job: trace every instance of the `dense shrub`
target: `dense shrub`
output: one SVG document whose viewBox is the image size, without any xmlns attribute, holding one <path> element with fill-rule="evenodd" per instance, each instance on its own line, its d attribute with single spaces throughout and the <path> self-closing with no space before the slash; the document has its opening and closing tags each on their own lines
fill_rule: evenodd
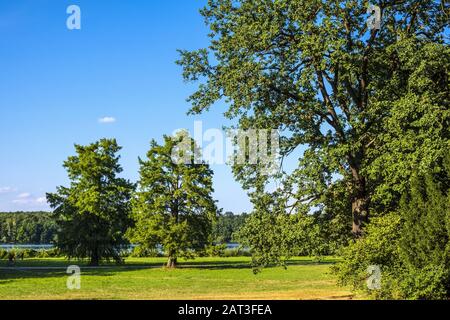
<svg viewBox="0 0 450 320">
<path fill-rule="evenodd" d="M 36 249 L 19 249 L 15 248 L 10 250 L 6 250 L 0 249 L 0 259 L 7 260 L 11 258 L 18 260 L 33 258 L 47 258 L 62 257 L 64 256 L 58 248 L 46 249 L 34 250 Z"/>
<path fill-rule="evenodd" d="M 327 254 L 328 250 L 327 244 L 324 240 L 322 233 L 321 225 L 317 222 L 317 218 L 313 216 L 302 214 L 289 215 L 283 212 L 273 212 L 266 206 L 258 205 L 255 210 L 247 219 L 245 224 L 239 231 L 236 236 L 240 244 L 248 248 L 252 254 L 252 263 L 256 270 L 273 264 L 285 266 L 287 261 L 292 257 L 297 256 L 318 256 Z"/>
<path fill-rule="evenodd" d="M 248 250 L 247 250 L 240 248 L 231 248 L 233 249 L 228 249 L 224 250 L 223 257 L 248 257 L 252 256 L 251 252 Z"/>
<path fill-rule="evenodd" d="M 342 251 L 343 261 L 334 267 L 341 284 L 351 285 L 356 289 L 365 289 L 372 297 L 386 299 L 447 299 L 450 295 L 450 198 L 440 184 L 434 182 L 431 177 L 421 178 L 416 178 L 412 180 L 410 191 L 404 195 L 398 211 L 381 217 L 373 218 L 371 222 L 367 227 L 363 238 L 356 241 Z M 372 265 L 380 266 L 382 273 L 380 290 L 368 290 L 365 281 L 368 277 L 367 268 Z"/>
<path fill-rule="evenodd" d="M 392 284 L 386 275 L 390 271 L 395 270 L 398 263 L 399 250 L 398 245 L 398 240 L 400 236 L 401 224 L 401 219 L 397 214 L 393 213 L 380 217 L 373 218 L 366 228 L 364 237 L 352 243 L 341 252 L 342 262 L 333 267 L 334 272 L 338 274 L 339 284 L 344 285 L 350 285 L 356 290 L 367 290 L 366 281 L 369 275 L 367 271 L 369 266 L 373 265 L 380 266 L 382 271 L 382 279 L 381 291 L 371 292 L 378 295 L 391 298 L 397 294 L 392 291 Z"/>
<path fill-rule="evenodd" d="M 236 215 L 231 212 L 226 212 L 223 214 L 219 214 L 216 221 L 213 225 L 213 238 L 215 242 L 222 243 L 227 243 L 231 242 L 235 240 L 235 234 L 244 224 L 248 216 L 246 213 L 240 215 Z"/>
<path fill-rule="evenodd" d="M 131 252 L 128 256 L 131 257 L 139 258 L 146 257 L 162 257 L 163 255 L 163 253 L 156 249 L 152 248 L 146 248 L 141 246 L 137 246 L 133 248 Z"/>
<path fill-rule="evenodd" d="M 0 260 L 7 259 L 8 253 L 8 251 L 3 249 L 0 249 Z"/>
<path fill-rule="evenodd" d="M 211 257 L 223 257 L 226 249 L 226 244 L 217 244 L 213 245 L 208 245 L 205 251 L 205 255 Z"/>
<path fill-rule="evenodd" d="M 61 251 L 59 248 L 54 248 L 50 249 L 45 249 L 39 250 L 37 251 L 37 255 L 34 257 L 40 258 L 44 258 L 49 257 L 47 258 L 61 257 L 65 256 Z"/>
</svg>

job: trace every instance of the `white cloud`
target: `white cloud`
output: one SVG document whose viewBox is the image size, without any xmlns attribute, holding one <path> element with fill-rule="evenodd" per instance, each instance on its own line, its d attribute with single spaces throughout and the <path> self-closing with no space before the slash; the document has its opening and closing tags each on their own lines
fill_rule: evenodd
<svg viewBox="0 0 450 320">
<path fill-rule="evenodd" d="M 18 195 L 18 198 L 21 199 L 27 199 L 31 197 L 31 194 L 29 193 L 22 193 Z"/>
<path fill-rule="evenodd" d="M 15 199 L 11 201 L 13 202 L 11 203 L 24 205 L 26 204 L 28 204 L 31 202 L 27 199 Z"/>
<path fill-rule="evenodd" d="M 46 197 L 40 197 L 36 199 L 36 202 L 39 204 L 46 204 L 47 202 L 47 201 Z"/>
<path fill-rule="evenodd" d="M 101 118 L 97 121 L 99 121 L 99 123 L 105 124 L 114 123 L 116 122 L 116 118 L 108 116 L 106 117 Z"/>
<path fill-rule="evenodd" d="M 12 203 L 19 205 L 28 205 L 26 206 L 33 205 L 46 205 L 47 203 L 46 197 L 35 197 L 30 193 L 21 193 L 15 198 L 17 199 L 12 200 Z"/>
<path fill-rule="evenodd" d="M 17 191 L 17 189 L 16 188 L 8 187 L 0 187 L 0 194 L 12 193 Z"/>
</svg>

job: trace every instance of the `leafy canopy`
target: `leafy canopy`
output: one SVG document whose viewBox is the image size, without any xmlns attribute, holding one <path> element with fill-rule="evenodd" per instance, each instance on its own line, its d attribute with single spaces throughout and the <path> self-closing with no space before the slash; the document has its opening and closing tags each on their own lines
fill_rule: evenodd
<svg viewBox="0 0 450 320">
<path fill-rule="evenodd" d="M 226 117 L 237 119 L 240 129 L 278 129 L 282 135 L 281 154 L 285 157 L 301 152 L 297 167 L 292 172 L 285 170 L 269 176 L 260 165 L 234 165 L 234 175 L 251 194 L 255 207 L 261 207 L 270 182 L 276 179 L 278 188 L 270 194 L 275 200 L 277 208 L 266 214 L 307 214 L 312 212 L 347 226 L 353 224 L 353 233 L 359 237 L 371 211 L 375 214 L 388 212 L 398 206 L 401 194 L 408 188 L 408 182 L 414 171 L 422 175 L 431 168 L 438 171 L 449 148 L 449 90 L 450 50 L 448 46 L 448 3 L 444 1 L 375 1 L 382 14 L 381 29 L 370 29 L 367 24 L 367 1 L 309 0 L 210 0 L 201 12 L 209 29 L 210 44 L 207 48 L 191 51 L 181 50 L 179 63 L 183 68 L 184 80 L 198 84 L 197 90 L 189 97 L 194 114 L 206 111 L 218 101 L 224 101 L 228 107 L 225 113 Z M 264 246 L 264 250 L 270 253 L 270 246 Z M 334 234 L 339 240 L 346 236 Z"/>
<path fill-rule="evenodd" d="M 372 265 L 378 265 L 381 269 L 381 289 L 374 291 L 369 289 L 368 293 L 378 298 L 389 299 L 448 299 L 450 291 L 450 196 L 448 185 L 434 181 L 430 174 L 423 177 L 413 176 L 410 189 L 403 195 L 400 207 L 397 211 L 373 219 L 368 226 L 365 236 L 344 249 L 342 253 L 344 259 L 334 269 L 338 276 L 341 284 L 351 285 L 359 289 L 367 289 L 365 281 L 368 277 L 367 268 Z M 447 183 L 450 176 L 450 160 L 446 166 Z"/>
<path fill-rule="evenodd" d="M 117 154 L 121 148 L 114 139 L 102 139 L 87 146 L 75 145 L 76 155 L 68 158 L 64 163 L 64 167 L 67 171 L 71 182 L 69 187 L 60 186 L 55 193 L 47 193 L 47 199 L 54 211 L 59 227 L 57 242 L 58 247 L 70 257 L 84 258 L 88 257 L 92 265 L 97 265 L 102 258 L 112 258 L 117 261 L 121 261 L 120 254 L 123 245 L 128 243 L 123 236 L 130 224 L 130 200 L 135 185 L 118 176 L 122 171 Z"/>
<path fill-rule="evenodd" d="M 365 184 L 370 194 L 391 192 L 385 186 L 398 181 L 400 176 L 411 175 L 411 163 L 421 162 L 419 168 L 424 168 L 437 161 L 448 146 L 448 141 L 443 142 L 443 136 L 448 137 L 448 84 L 449 50 L 444 35 L 448 22 L 445 1 L 376 1 L 382 12 L 381 30 L 367 28 L 367 1 L 272 0 L 211 0 L 201 12 L 210 30 L 210 47 L 194 51 L 180 51 L 184 80 L 199 83 L 198 90 L 188 99 L 192 104 L 191 113 L 199 113 L 209 109 L 217 101 L 224 99 L 228 106 L 225 116 L 238 118 L 240 128 L 277 128 L 284 133 L 282 148 L 284 156 L 301 147 L 306 148 L 296 170 L 286 184 L 295 184 L 296 199 L 307 200 L 312 207 L 323 202 L 323 196 L 337 175 L 348 182 L 349 193 L 353 194 Z M 241 166 L 235 173 L 241 181 L 268 180 L 266 175 L 257 176 L 258 168 L 246 171 Z M 410 136 L 401 136 L 402 126 L 409 125 L 405 118 L 411 118 L 410 132 L 422 132 L 409 142 L 407 155 L 399 159 Z M 399 162 L 404 165 L 401 171 L 394 169 Z M 391 148 L 396 152 L 392 156 L 385 155 Z M 423 144 L 424 140 L 435 141 L 429 145 Z M 400 138 L 406 142 L 396 142 Z"/>
<path fill-rule="evenodd" d="M 164 136 L 164 145 L 159 145 L 153 140 L 146 160 L 140 160 L 140 178 L 136 195 L 133 201 L 132 215 L 135 222 L 134 227 L 128 231 L 129 238 L 143 248 L 153 249 L 161 245 L 169 257 L 168 267 L 174 267 L 177 257 L 191 257 L 195 251 L 202 251 L 211 240 L 212 224 L 218 211 L 212 196 L 213 191 L 212 182 L 213 171 L 205 163 L 178 163 L 173 156 L 183 139 L 187 139 L 194 149 L 193 139 L 187 137 L 185 132 L 175 137 Z M 193 156 L 193 149 L 189 148 L 180 151 L 181 158 L 184 158 L 183 152 Z"/>
</svg>

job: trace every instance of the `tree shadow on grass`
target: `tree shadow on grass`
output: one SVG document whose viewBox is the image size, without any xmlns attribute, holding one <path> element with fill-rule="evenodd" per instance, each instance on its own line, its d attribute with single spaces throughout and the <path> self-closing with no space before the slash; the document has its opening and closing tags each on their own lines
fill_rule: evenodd
<svg viewBox="0 0 450 320">
<path fill-rule="evenodd" d="M 178 268 L 183 269 L 183 268 L 204 269 L 211 269 L 215 270 L 220 269 L 252 269 L 252 265 L 251 262 L 229 261 L 213 261 L 209 262 L 199 261 L 191 260 L 193 261 L 184 261 L 178 264 Z M 337 262 L 333 260 L 326 260 L 320 261 L 312 259 L 311 260 L 299 259 L 292 259 L 286 263 L 287 267 L 292 266 L 301 266 L 324 265 L 332 265 Z M 278 265 L 269 265 L 266 267 L 278 267 Z"/>
<path fill-rule="evenodd" d="M 66 278 L 71 275 L 67 273 L 63 270 L 28 270 L 14 269 L 8 270 L 2 269 L 0 272 L 0 286 L 15 281 L 27 279 L 44 278 Z M 114 275 L 116 270 L 108 269 L 103 269 L 99 270 L 92 270 L 82 271 L 82 275 L 93 276 L 97 276 L 108 277 Z"/>
<path fill-rule="evenodd" d="M 149 269 L 163 269 L 164 265 L 161 261 L 138 263 L 131 263 L 119 265 L 110 263 L 103 264 L 97 268 L 89 267 L 85 261 L 49 260 L 25 260 L 17 262 L 14 267 L 6 267 L 6 263 L 0 263 L 0 285 L 9 284 L 14 281 L 19 281 L 24 279 L 43 278 L 52 278 L 56 277 L 67 278 L 70 274 L 66 273 L 67 267 L 71 265 L 79 265 L 83 275 L 107 277 L 112 276 L 120 272 L 125 272 Z M 178 263 L 177 269 L 221 270 L 232 269 L 247 269 L 250 273 L 252 269 L 251 262 L 218 260 L 216 261 L 203 261 L 189 260 Z M 336 263 L 332 260 L 319 261 L 312 259 L 294 259 L 287 262 L 287 267 L 296 266 L 329 265 Z M 267 267 L 277 267 L 275 264 Z"/>
</svg>

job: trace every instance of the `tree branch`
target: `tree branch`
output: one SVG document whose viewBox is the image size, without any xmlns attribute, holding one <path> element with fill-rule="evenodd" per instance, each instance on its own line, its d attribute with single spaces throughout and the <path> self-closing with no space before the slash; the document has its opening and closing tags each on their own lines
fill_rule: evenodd
<svg viewBox="0 0 450 320">
<path fill-rule="evenodd" d="M 325 86 L 322 71 L 321 71 L 316 68 L 316 72 L 319 88 L 326 107 L 328 111 L 332 118 L 330 122 L 330 124 L 336 131 L 343 141 L 345 141 L 345 134 L 341 125 L 338 117 L 328 93 Z"/>
</svg>

